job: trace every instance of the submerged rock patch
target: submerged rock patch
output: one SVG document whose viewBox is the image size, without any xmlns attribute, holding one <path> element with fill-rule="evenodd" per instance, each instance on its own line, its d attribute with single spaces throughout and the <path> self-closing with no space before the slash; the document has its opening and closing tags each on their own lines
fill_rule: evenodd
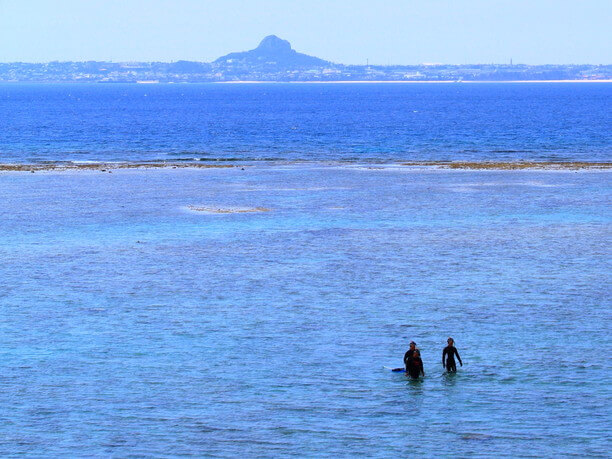
<svg viewBox="0 0 612 459">
<path fill-rule="evenodd" d="M 566 162 L 562 161 L 557 162 L 553 161 L 544 161 L 540 162 L 534 161 L 506 161 L 476 161 L 472 162 L 466 161 L 425 161 L 423 162 L 405 162 L 400 164 L 406 166 L 432 166 L 442 168 L 454 169 L 483 170 L 511 170 L 534 169 L 539 169 L 562 170 L 567 169 L 571 170 L 582 169 L 612 169 L 612 162 L 586 162 L 570 161 Z"/>
<path fill-rule="evenodd" d="M 63 162 L 59 161 L 55 162 L 24 164 L 10 164 L 0 163 L 0 172 L 6 171 L 15 172 L 58 171 L 96 171 L 112 173 L 112 170 L 125 169 L 187 169 L 191 168 L 200 169 L 214 169 L 239 167 L 234 165 L 220 164 L 201 164 L 193 162 L 178 163 L 168 162 L 142 162 L 120 163 L 83 163 Z"/>
<path fill-rule="evenodd" d="M 222 214 L 245 213 L 268 212 L 271 210 L 263 207 L 217 207 L 199 206 L 191 205 L 186 208 L 191 211 L 201 213 Z"/>
</svg>

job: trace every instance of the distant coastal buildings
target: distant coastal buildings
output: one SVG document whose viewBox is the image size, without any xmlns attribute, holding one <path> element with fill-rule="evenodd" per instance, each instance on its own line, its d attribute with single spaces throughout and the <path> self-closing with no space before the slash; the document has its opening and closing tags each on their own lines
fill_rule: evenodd
<svg viewBox="0 0 612 459">
<path fill-rule="evenodd" d="M 381 66 L 369 65 L 348 65 L 338 64 L 294 51 L 289 42 L 272 35 L 264 38 L 257 48 L 249 51 L 232 53 L 221 57 L 211 63 L 187 61 L 168 62 L 126 62 L 120 63 L 96 61 L 78 62 L 22 63 L 0 63 L 0 82 L 49 82 L 150 83 L 188 83 L 254 81 L 294 82 L 339 81 L 433 81 L 447 82 L 494 81 L 542 81 L 567 80 L 596 81 L 612 79 L 612 65 L 535 65 L 505 64 L 451 65 L 435 64 Z"/>
</svg>

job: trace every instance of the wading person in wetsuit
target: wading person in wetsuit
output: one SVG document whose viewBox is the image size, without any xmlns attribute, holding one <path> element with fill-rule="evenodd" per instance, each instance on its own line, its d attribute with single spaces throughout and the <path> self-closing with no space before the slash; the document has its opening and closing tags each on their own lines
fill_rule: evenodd
<svg viewBox="0 0 612 459">
<path fill-rule="evenodd" d="M 442 363 L 448 372 L 455 372 L 457 371 L 456 367 L 456 363 L 453 357 L 456 355 L 458 359 L 461 366 L 462 366 L 462 362 L 457 350 L 454 346 L 454 339 L 449 337 L 447 341 L 448 345 L 444 348 L 442 356 Z"/>
<path fill-rule="evenodd" d="M 416 343 L 412 340 L 409 345 L 409 350 L 405 353 L 404 358 L 403 360 L 405 365 L 406 371 L 408 371 L 407 368 L 408 363 L 407 365 L 408 359 L 412 357 L 416 350 Z"/>
<path fill-rule="evenodd" d="M 411 357 L 409 357 L 406 363 L 406 371 L 410 376 L 410 377 L 414 379 L 418 379 L 421 374 L 425 376 L 424 370 L 423 363 L 420 357 L 420 351 L 417 349 L 415 349 Z"/>
</svg>

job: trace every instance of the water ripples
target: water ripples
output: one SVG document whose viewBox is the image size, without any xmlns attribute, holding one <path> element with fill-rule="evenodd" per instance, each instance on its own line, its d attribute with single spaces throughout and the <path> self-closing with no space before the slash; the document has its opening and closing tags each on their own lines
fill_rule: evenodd
<svg viewBox="0 0 612 459">
<path fill-rule="evenodd" d="M 260 167 L 243 171 L 228 169 L 138 171 L 120 170 L 113 174 L 14 174 L 1 176 L 0 274 L 6 286 L 0 295 L 0 343 L 4 367 L 0 379 L 0 452 L 4 455 L 146 455 L 446 456 L 512 456 L 606 455 L 610 445 L 606 354 L 609 325 L 609 187 L 606 172 L 386 171 L 310 165 L 306 167 Z M 381 368 L 400 365 L 408 340 L 415 338 L 423 355 L 426 378 L 419 382 Z M 443 374 L 440 352 L 449 334 L 454 337 L 465 365 L 454 375 Z M 183 211 L 191 203 L 211 203 L 234 208 L 270 207 L 270 212 L 208 215 Z M 472 195 L 453 193 L 455 187 L 473 187 Z"/>
</svg>

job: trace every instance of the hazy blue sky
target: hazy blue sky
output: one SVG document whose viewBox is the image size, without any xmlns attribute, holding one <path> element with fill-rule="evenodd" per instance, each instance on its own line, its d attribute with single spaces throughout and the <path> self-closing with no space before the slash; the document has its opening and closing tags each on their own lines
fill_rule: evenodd
<svg viewBox="0 0 612 459">
<path fill-rule="evenodd" d="M 506 63 L 512 58 L 515 63 L 612 63 L 612 0 L 245 0 L 0 0 L 0 62 L 42 62 L 54 60 L 173 61 L 178 59 L 209 61 L 229 52 L 253 49 L 264 36 L 274 34 L 290 41 L 296 50 L 340 63 L 375 64 L 462 63 Z"/>
</svg>

